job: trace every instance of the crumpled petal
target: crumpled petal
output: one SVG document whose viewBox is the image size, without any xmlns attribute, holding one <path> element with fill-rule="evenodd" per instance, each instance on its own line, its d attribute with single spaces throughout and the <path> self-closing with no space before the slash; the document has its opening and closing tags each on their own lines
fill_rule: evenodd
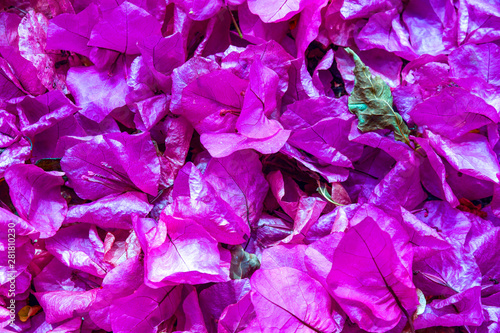
<svg viewBox="0 0 500 333">
<path fill-rule="evenodd" d="M 226 196 L 222 197 L 217 194 L 216 188 L 221 188 L 219 183 L 215 189 L 210 183 L 192 163 L 187 163 L 180 171 L 174 183 L 173 195 L 174 201 L 170 209 L 173 211 L 174 216 L 183 218 L 192 219 L 202 226 L 213 237 L 218 241 L 223 243 L 236 245 L 244 242 L 246 237 L 250 232 L 248 211 L 245 213 L 241 211 L 241 195 L 238 204 L 235 208 L 241 215 L 237 214 L 231 205 L 234 199 Z M 224 198 L 228 198 L 229 202 L 225 202 Z"/>
<path fill-rule="evenodd" d="M 77 14 L 65 13 L 57 16 L 50 21 L 47 33 L 47 48 L 55 50 L 58 49 L 72 51 L 89 57 L 91 48 L 88 44 L 93 26 L 99 21 L 99 17 L 98 6 L 92 3 L 86 8 Z"/>
<path fill-rule="evenodd" d="M 204 174 L 206 181 L 212 185 L 214 189 L 220 193 L 220 197 L 229 204 L 238 215 L 250 225 L 254 225 L 262 212 L 264 199 L 265 199 L 269 186 L 262 172 L 262 165 L 256 153 L 249 150 L 237 152 L 227 157 L 218 159 L 214 158 L 210 160 Z"/>
<path fill-rule="evenodd" d="M 10 195 L 19 215 L 38 231 L 40 232 L 40 238 L 47 238 L 53 236 L 61 226 L 67 214 L 67 205 L 66 201 L 61 194 L 61 187 L 64 183 L 62 177 L 64 173 L 54 171 L 52 172 L 46 172 L 34 165 L 18 164 L 10 167 L 6 172 L 5 176 L 10 189 Z M 26 196 L 27 192 L 31 195 Z"/>
<path fill-rule="evenodd" d="M 251 12 L 259 16 L 263 22 L 267 23 L 284 21 L 290 19 L 294 15 L 298 13 L 303 10 L 306 5 L 306 1 L 302 0 L 281 0 L 270 3 L 263 0 L 248 0 L 248 6 Z"/>
<path fill-rule="evenodd" d="M 410 264 L 403 262 L 404 258 L 396 250 L 388 233 L 382 230 L 371 217 L 366 217 L 357 224 L 348 229 L 335 251 L 332 263 L 332 269 L 326 279 L 335 299 L 353 322 L 357 323 L 363 329 L 376 332 L 383 332 L 395 327 L 403 316 L 413 312 L 418 304 L 416 290 L 409 271 L 404 267 Z"/>
<path fill-rule="evenodd" d="M 153 333 L 157 331 L 157 327 L 164 321 L 170 318 L 174 313 L 181 301 L 182 286 L 165 287 L 153 289 L 143 284 L 131 295 L 116 300 L 111 306 L 110 313 L 112 330 L 115 332 L 130 332 L 135 330 L 146 333 Z"/>
<path fill-rule="evenodd" d="M 213 238 L 201 227 L 193 221 L 180 219 L 162 214 L 155 237 L 149 245 L 146 261 L 146 271 L 147 283 L 156 287 L 181 283 L 196 284 L 227 281 L 230 277 L 220 267 L 221 258 L 217 246 L 217 241 Z"/>
<path fill-rule="evenodd" d="M 125 98 L 130 89 L 125 78 L 125 66 L 122 59 L 117 59 L 117 63 L 113 70 L 98 69 L 96 66 L 84 67 L 73 67 L 68 71 L 67 78 L 68 89 L 74 97 L 77 105 L 82 108 L 81 114 L 90 119 L 99 123 L 109 114 L 115 109 L 125 105 Z"/>
<path fill-rule="evenodd" d="M 127 192 L 120 195 L 112 194 L 90 203 L 74 206 L 69 209 L 65 222 L 68 223 L 81 222 L 94 224 L 102 228 L 113 228 L 130 229 L 132 226 L 132 216 L 144 217 L 148 214 L 152 207 L 147 201 L 147 197 L 144 193 L 136 192 Z"/>
<path fill-rule="evenodd" d="M 491 181 L 495 183 L 499 182 L 498 174 L 500 171 L 500 167 L 497 159 L 485 137 L 479 134 L 469 133 L 455 140 L 449 140 L 437 134 L 433 134 L 431 131 L 426 131 L 429 142 L 436 152 L 443 157 L 457 170 L 473 177 L 484 180 Z"/>
<path fill-rule="evenodd" d="M 260 327 L 256 317 L 255 309 L 251 300 L 250 294 L 246 294 L 242 299 L 235 304 L 229 305 L 220 316 L 220 320 L 218 322 L 218 332 L 222 333 L 239 332 L 251 332 L 258 331 Z"/>
<path fill-rule="evenodd" d="M 80 143 L 67 150 L 61 162 L 61 166 L 69 178 L 69 184 L 81 198 L 95 200 L 107 195 L 140 190 L 152 195 L 156 195 L 158 190 L 158 183 L 160 175 L 160 163 L 154 146 L 148 132 L 138 135 L 130 135 L 126 133 L 111 133 L 94 137 L 88 141 Z"/>
<path fill-rule="evenodd" d="M 293 268 L 282 267 L 277 269 L 255 271 L 251 279 L 252 288 L 251 297 L 261 329 L 265 332 L 274 330 L 289 331 L 304 330 L 304 332 L 340 332 L 340 325 L 333 320 L 332 301 L 328 293 L 319 282 L 313 279 L 306 274 Z"/>
<path fill-rule="evenodd" d="M 149 36 L 156 35 L 160 35 L 161 25 L 153 16 L 143 9 L 125 0 L 121 5 L 109 11 L 105 11 L 102 18 L 93 28 L 88 45 L 114 50 L 126 54 L 139 54 L 140 52 L 137 46 L 137 42 Z"/>
<path fill-rule="evenodd" d="M 81 314 L 87 312 L 95 298 L 98 289 L 93 289 L 88 291 L 56 291 L 41 293 L 34 293 L 43 309 L 46 315 L 46 321 L 49 323 L 54 323 L 59 322 L 65 319 L 72 318 L 76 314 Z"/>
<path fill-rule="evenodd" d="M 97 234 L 97 230 L 88 224 L 78 224 L 60 229 L 56 235 L 46 240 L 45 244 L 48 251 L 55 257 L 69 267 L 77 269 L 99 277 L 104 277 L 108 271 L 113 267 L 104 261 L 104 244 Z"/>
</svg>

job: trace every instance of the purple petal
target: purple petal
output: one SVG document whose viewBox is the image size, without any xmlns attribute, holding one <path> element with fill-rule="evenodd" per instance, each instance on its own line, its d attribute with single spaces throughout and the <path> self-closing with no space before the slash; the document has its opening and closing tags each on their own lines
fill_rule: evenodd
<svg viewBox="0 0 500 333">
<path fill-rule="evenodd" d="M 263 22 L 267 23 L 284 21 L 290 19 L 294 15 L 300 12 L 306 6 L 306 2 L 302 0 L 280 0 L 275 2 L 269 3 L 265 1 L 261 0 L 248 0 L 248 6 L 251 12 L 259 16 Z"/>
<path fill-rule="evenodd" d="M 146 272 L 148 283 L 154 286 L 161 286 L 181 283 L 196 284 L 211 282 L 222 282 L 228 280 L 229 277 L 225 275 L 220 266 L 220 256 L 216 241 L 202 228 L 197 224 L 189 220 L 183 220 L 162 214 L 157 230 L 162 230 L 166 229 L 168 233 L 158 231 L 148 251 L 146 261 Z"/>
<path fill-rule="evenodd" d="M 130 229 L 132 226 L 132 216 L 144 217 L 148 214 L 152 207 L 147 201 L 147 197 L 144 193 L 136 192 L 128 192 L 120 195 L 109 195 L 91 203 L 74 206 L 69 209 L 65 222 L 67 223 L 82 222 L 94 224 L 102 228 L 113 228 Z"/>
<path fill-rule="evenodd" d="M 146 286 L 142 285 L 132 294 L 126 297 L 120 298 L 113 303 L 110 310 L 112 330 L 118 332 L 135 332 L 154 333 L 162 322 L 170 318 L 174 313 L 181 301 L 181 295 L 182 287 L 178 286 L 153 289 Z"/>
<path fill-rule="evenodd" d="M 92 29 L 99 20 L 98 6 L 92 3 L 85 9 L 77 14 L 66 13 L 57 16 L 53 19 L 50 22 L 47 33 L 47 48 L 56 50 L 56 49 L 72 51 L 84 55 L 88 57 L 92 48 L 87 45 L 89 41 Z"/>
<path fill-rule="evenodd" d="M 252 289 L 251 297 L 261 328 L 289 331 L 295 331 L 301 329 L 309 331 L 340 332 L 339 324 L 333 320 L 332 299 L 328 293 L 319 282 L 313 279 L 306 274 L 295 269 L 286 267 L 272 270 L 260 270 L 254 273 L 251 279 Z"/>
<path fill-rule="evenodd" d="M 327 282 L 333 293 L 335 299 L 353 322 L 357 323 L 361 328 L 371 331 L 386 331 L 396 326 L 402 317 L 412 313 L 418 304 L 416 291 L 412 281 L 412 277 L 406 268 L 409 263 L 404 263 L 401 254 L 397 253 L 389 234 L 381 229 L 371 217 L 368 217 L 349 229 L 340 242 L 334 254 L 331 271 L 327 278 Z"/>
<path fill-rule="evenodd" d="M 72 317 L 76 314 L 81 314 L 86 312 L 94 300 L 98 289 L 93 289 L 88 291 L 56 291 L 40 293 L 34 293 L 43 309 L 46 315 L 46 321 L 49 323 L 55 323 Z"/>
<path fill-rule="evenodd" d="M 91 228 L 89 224 L 78 224 L 60 229 L 56 235 L 46 240 L 46 249 L 55 257 L 67 266 L 73 268 L 80 270 L 99 277 L 104 277 L 112 266 L 104 262 L 104 244 L 98 237 L 95 227 Z"/>
<path fill-rule="evenodd" d="M 53 236 L 60 227 L 66 216 L 67 212 L 67 204 L 61 193 L 61 187 L 64 183 L 62 177 L 63 173 L 57 172 L 45 172 L 40 168 L 33 165 L 17 164 L 8 169 L 5 176 L 10 189 L 10 195 L 19 215 L 33 226 L 39 232 L 41 238 L 47 238 Z M 30 193 L 30 197 L 26 197 L 25 193 Z"/>
<path fill-rule="evenodd" d="M 119 6 L 109 11 L 105 11 L 102 18 L 93 28 L 88 45 L 115 50 L 121 53 L 128 54 L 139 54 L 140 52 L 136 44 L 140 41 L 149 36 L 156 35 L 160 35 L 161 25 L 153 16 L 143 9 L 129 2 L 125 1 Z"/>
</svg>

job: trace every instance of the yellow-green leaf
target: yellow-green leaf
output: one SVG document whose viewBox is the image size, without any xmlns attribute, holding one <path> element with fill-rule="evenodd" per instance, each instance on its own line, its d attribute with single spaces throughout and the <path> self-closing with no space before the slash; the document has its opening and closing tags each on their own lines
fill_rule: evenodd
<svg viewBox="0 0 500 333">
<path fill-rule="evenodd" d="M 388 128 L 392 129 L 396 140 L 409 144 L 409 140 L 408 136 L 410 131 L 402 118 L 393 108 L 393 99 L 391 91 L 389 87 L 379 76 L 373 77 L 368 67 L 364 64 L 356 53 L 349 48 L 344 50 L 351 55 L 352 55 L 355 63 L 354 73 L 355 77 L 355 86 L 348 100 L 348 109 L 358 117 L 358 129 L 363 132 L 368 132 Z"/>
<path fill-rule="evenodd" d="M 260 268 L 260 262 L 255 254 L 250 254 L 245 251 L 240 244 L 232 248 L 231 251 L 230 278 L 234 280 L 235 279 L 240 279 L 248 277 L 256 270 Z"/>
</svg>

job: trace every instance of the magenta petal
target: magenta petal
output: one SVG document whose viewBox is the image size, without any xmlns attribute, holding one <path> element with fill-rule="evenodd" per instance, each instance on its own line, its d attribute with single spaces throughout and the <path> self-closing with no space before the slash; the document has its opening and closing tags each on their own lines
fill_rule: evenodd
<svg viewBox="0 0 500 333">
<path fill-rule="evenodd" d="M 3 151 L 0 155 L 0 177 L 3 177 L 5 172 L 10 166 L 23 163 L 28 160 L 31 154 L 32 148 L 30 143 L 25 139 L 23 138 L 18 141 L 12 144 Z"/>
<path fill-rule="evenodd" d="M 418 219 L 408 211 L 401 207 L 401 221 L 404 228 L 408 234 L 411 240 L 411 243 L 414 248 L 414 262 L 424 259 L 433 255 L 440 251 L 446 250 L 451 248 L 451 244 L 433 228 L 424 223 Z"/>
<path fill-rule="evenodd" d="M 11 223 L 15 223 L 15 231 L 16 235 L 25 236 L 32 234 L 36 234 L 38 231 L 26 221 L 13 213 L 11 211 L 4 208 L 0 208 L 0 226 L 5 235 L 7 235 L 7 230 L 9 229 L 8 224 Z M 8 238 L 5 236 L 5 240 Z"/>
<path fill-rule="evenodd" d="M 193 286 L 185 285 L 182 291 L 182 294 L 184 299 L 181 306 L 179 306 L 177 314 L 177 330 L 185 332 L 207 333 L 202 312 L 199 305 L 197 289 Z"/>
<path fill-rule="evenodd" d="M 288 142 L 292 145 L 313 155 L 323 162 L 331 165 L 343 167 L 352 167 L 352 162 L 356 160 L 361 156 L 362 150 L 362 146 L 348 140 L 347 137 L 351 127 L 351 121 L 347 121 L 337 118 L 331 118 L 322 120 L 310 127 L 298 130 L 293 132 Z"/>
<path fill-rule="evenodd" d="M 407 209 L 414 209 L 426 199 L 426 195 L 422 188 L 420 180 L 419 170 L 420 162 L 412 156 L 410 160 L 406 161 L 398 161 L 392 170 L 377 184 L 369 198 L 369 202 L 381 206 L 385 206 L 391 203 L 397 203 Z"/>
<path fill-rule="evenodd" d="M 174 313 L 181 301 L 181 296 L 182 286 L 165 287 L 156 289 L 150 288 L 143 284 L 131 295 L 116 300 L 111 306 L 110 314 L 111 318 L 111 324 L 113 332 L 133 332 L 154 333 L 162 322 L 170 318 Z"/>
<path fill-rule="evenodd" d="M 65 155 L 61 161 L 61 166 L 69 178 L 68 185 L 73 188 L 80 198 L 95 200 L 110 194 L 125 192 L 131 185 L 120 179 L 116 180 L 116 176 L 113 174 L 112 170 L 125 173 L 123 169 L 115 160 L 111 149 L 102 136 L 96 136 L 90 140 L 75 145 L 66 151 Z M 85 177 L 91 177 L 95 174 L 100 175 L 99 178 L 114 180 L 108 185 L 107 183 L 87 181 Z M 108 171 L 108 168 L 104 167 L 101 162 L 105 163 L 113 168 Z M 89 175 L 89 172 L 94 173 Z M 116 186 L 112 186 L 116 183 Z"/>
<path fill-rule="evenodd" d="M 200 138 L 202 144 L 210 153 L 214 157 L 220 158 L 228 156 L 237 151 L 248 149 L 253 149 L 263 154 L 272 154 L 278 152 L 286 142 L 291 132 L 287 130 L 279 130 L 275 135 L 262 139 L 252 139 L 236 133 L 203 133 Z"/>
<path fill-rule="evenodd" d="M 82 318 L 76 317 L 65 322 L 51 330 L 50 333 L 63 333 L 74 332 L 82 329 Z"/>
<path fill-rule="evenodd" d="M 437 95 L 429 98 L 417 105 L 409 112 L 410 116 L 415 123 L 420 126 L 426 125 L 433 133 L 439 134 L 453 140 L 470 131 L 499 120 L 497 112 L 491 105 L 489 105 L 482 99 L 466 92 L 464 89 L 451 87 L 443 90 Z"/>
<path fill-rule="evenodd" d="M 58 122 L 76 113 L 78 109 L 74 104 L 59 91 L 52 91 L 36 97 L 27 97 L 17 104 L 17 109 L 19 113 L 21 127 L 21 131 L 26 135 L 32 138 L 35 135 L 53 126 Z"/>
<path fill-rule="evenodd" d="M 211 159 L 207 166 L 205 173 L 206 181 L 212 185 L 215 190 L 219 191 L 221 198 L 229 204 L 238 215 L 250 225 L 254 225 L 262 212 L 264 199 L 265 199 L 269 186 L 262 172 L 262 165 L 256 153 L 249 150 L 237 152 L 227 157 L 218 159 Z"/>
<path fill-rule="evenodd" d="M 481 285 L 481 272 L 477 264 L 473 255 L 459 248 L 459 244 L 455 243 L 453 248 L 443 251 L 437 253 L 431 257 L 425 259 L 415 263 L 414 267 L 414 271 L 418 273 L 414 276 L 414 281 L 417 287 L 427 294 L 449 296 L 456 295 L 456 294 Z"/>
<path fill-rule="evenodd" d="M 156 150 L 148 132 L 138 135 L 127 135 L 124 133 L 112 133 L 104 137 L 113 152 L 115 156 L 124 168 L 131 181 L 141 190 L 152 195 L 156 195 L 158 191 L 158 185 L 160 169 L 159 161 L 156 154 Z"/>
<path fill-rule="evenodd" d="M 184 63 L 186 58 L 184 44 L 180 33 L 176 33 L 172 35 L 164 38 L 160 36 L 152 36 L 143 40 L 138 46 L 143 56 L 143 61 L 149 68 L 163 90 L 164 92 L 168 92 L 171 88 L 171 78 L 169 77 L 174 69 L 180 66 Z"/>
<path fill-rule="evenodd" d="M 452 14 L 454 11 L 453 4 L 449 2 L 442 2 L 438 4 L 431 1 L 423 1 L 418 4 L 414 3 L 406 6 L 402 18 L 404 23 L 408 30 L 410 39 L 412 46 L 416 53 L 420 55 L 425 54 L 435 55 L 441 53 L 447 53 L 457 46 L 456 36 L 453 27 L 458 23 L 456 16 Z"/>
<path fill-rule="evenodd" d="M 192 163 L 187 163 L 180 171 L 178 176 L 175 181 L 173 193 L 174 201 L 172 209 L 175 216 L 194 220 L 199 224 L 213 237 L 220 242 L 234 245 L 243 243 L 246 235 L 250 234 L 249 219 L 250 212 L 245 213 L 242 209 L 242 194 L 238 194 L 238 200 L 231 199 L 227 196 L 219 196 L 216 189 L 221 187 L 220 182 L 215 189 L 210 183 Z M 255 214 L 258 212 L 259 203 L 256 203 Z M 255 197 L 260 198 L 261 193 L 257 192 Z M 223 163 L 229 163 L 231 159 L 223 161 Z M 254 190 L 250 187 L 245 192 Z M 228 183 L 234 188 L 235 184 Z M 213 166 L 217 171 L 219 167 Z M 230 204 L 235 204 L 234 209 Z M 216 182 L 213 178 L 211 182 Z M 242 185 L 245 183 L 238 181 Z M 228 202 L 223 200 L 228 198 Z"/>
<path fill-rule="evenodd" d="M 425 152 L 428 158 L 421 167 L 420 171 L 422 183 L 427 190 L 438 197 L 445 199 L 454 207 L 458 206 L 459 202 L 450 186 L 446 180 L 447 176 L 445 166 L 442 160 L 430 146 L 428 140 L 421 138 L 417 138 L 416 141 L 422 148 Z"/>
<path fill-rule="evenodd" d="M 270 3 L 263 0 L 248 0 L 248 6 L 251 12 L 259 16 L 263 22 L 267 23 L 284 21 L 290 19 L 294 15 L 300 12 L 306 5 L 306 1 L 302 0 L 283 0 L 277 1 Z"/>
<path fill-rule="evenodd" d="M 46 315 L 46 321 L 49 323 L 54 323 L 59 322 L 65 319 L 71 318 L 75 315 L 87 312 L 89 307 L 95 299 L 98 289 L 94 289 L 87 291 L 56 291 L 41 293 L 35 293 L 34 295 L 36 296 Z"/>
<path fill-rule="evenodd" d="M 303 244 L 286 244 L 274 246 L 264 250 L 262 254 L 261 265 L 261 269 L 266 270 L 281 268 L 286 267 L 293 268 L 302 272 L 306 273 L 307 271 L 304 260 L 305 258 L 305 253 L 307 246 Z"/>
<path fill-rule="evenodd" d="M 266 270 L 259 270 L 252 275 L 251 282 L 252 288 L 251 297 L 261 329 L 271 329 L 284 332 L 293 332 L 301 329 L 305 332 L 319 331 L 332 333 L 341 331 L 339 324 L 333 320 L 332 300 L 330 296 L 320 283 L 302 272 L 292 268 L 283 267 L 278 269 Z"/>
<path fill-rule="evenodd" d="M 74 206 L 69 209 L 65 223 L 82 222 L 94 224 L 102 228 L 113 228 L 130 229 L 132 226 L 132 216 L 144 217 L 148 214 L 152 207 L 147 201 L 147 197 L 144 193 L 136 192 L 129 192 L 119 195 L 109 195 L 91 203 Z"/>
<path fill-rule="evenodd" d="M 168 108 L 170 100 L 167 96 L 163 95 L 159 95 L 144 100 L 137 103 L 137 110 L 135 118 L 135 122 L 138 128 L 145 130 L 149 130 L 168 114 Z"/>
<path fill-rule="evenodd" d="M 309 275 L 319 281 L 326 287 L 328 286 L 326 280 L 331 269 L 332 268 L 333 256 L 337 247 L 343 236 L 343 233 L 339 232 L 333 232 L 333 233 L 309 245 L 305 251 L 304 263 Z"/>
<path fill-rule="evenodd" d="M 401 254 L 397 253 L 389 234 L 381 229 L 371 217 L 367 217 L 348 230 L 335 251 L 332 263 L 332 269 L 327 278 L 327 282 L 333 293 L 335 299 L 353 322 L 357 323 L 360 327 L 369 331 L 387 331 L 397 325 L 403 315 L 412 313 L 418 304 L 416 290 L 413 284 L 411 275 L 405 267 L 411 263 L 404 263 Z"/>
<path fill-rule="evenodd" d="M 222 3 L 216 0 L 176 0 L 174 1 L 184 12 L 188 13 L 190 18 L 196 21 L 202 21 L 210 18 L 216 14 L 221 9 Z"/>
<path fill-rule="evenodd" d="M 34 65 L 27 59 L 22 56 L 19 47 L 19 36 L 18 29 L 21 19 L 17 14 L 4 12 L 0 16 L 0 24 L 2 27 L 2 35 L 0 45 L 0 54 L 4 57 L 0 61 L 0 65 L 2 72 L 0 78 L 2 82 L 2 91 L 0 95 L 3 99 L 8 99 L 24 95 L 24 93 L 29 93 L 35 95 L 43 94 L 46 90 L 37 75 L 37 71 Z"/>
<path fill-rule="evenodd" d="M 445 158 L 455 169 L 463 173 L 482 180 L 491 181 L 498 183 L 499 181 L 498 175 L 500 171 L 499 163 L 486 138 L 480 134 L 468 133 L 453 141 L 431 132 L 427 131 L 427 135 L 430 144 L 438 154 Z"/>
<path fill-rule="evenodd" d="M 259 45 L 248 45 L 245 50 L 240 53 L 236 52 L 232 52 L 222 59 L 222 68 L 230 69 L 239 77 L 248 80 L 251 65 L 258 57 L 263 65 L 274 71 L 280 79 L 278 83 L 280 96 L 285 93 L 288 87 L 288 70 L 291 66 L 291 62 L 293 58 L 280 44 L 273 40 L 271 40 Z"/>
<path fill-rule="evenodd" d="M 281 41 L 285 36 L 288 29 L 288 22 L 285 21 L 277 23 L 263 23 L 259 16 L 254 14 L 249 9 L 246 1 L 238 7 L 238 12 L 239 24 L 244 38 L 252 43 L 259 44 L 264 43 L 267 41 L 272 40 Z"/>
<path fill-rule="evenodd" d="M 160 31 L 161 25 L 153 16 L 143 9 L 127 1 L 125 1 L 119 6 L 109 11 L 103 12 L 103 17 L 93 28 L 88 45 L 115 50 L 127 54 L 139 54 L 140 52 L 136 44 L 143 39 L 149 36 L 156 35 L 161 35 Z M 114 36 L 111 38 L 108 36 Z"/>
<path fill-rule="evenodd" d="M 107 274 L 102 283 L 102 289 L 98 290 L 95 300 L 89 312 L 92 321 L 102 328 L 109 331 L 112 331 L 111 323 L 113 319 L 111 316 L 110 309 L 113 303 L 119 299 L 130 295 L 136 291 L 143 284 L 144 276 L 144 266 L 143 261 L 137 256 L 127 260 L 113 269 Z"/>
<path fill-rule="evenodd" d="M 9 64 L 2 58 L 0 61 L 0 85 L 2 88 L 0 91 L 0 100 L 2 103 L 13 98 L 19 97 L 24 95 L 23 90 L 20 89 L 20 84 L 16 85 L 12 80 L 14 75 L 11 71 Z"/>
<path fill-rule="evenodd" d="M 326 97 L 320 97 L 296 102 L 288 106 L 287 111 L 281 116 L 280 120 L 284 125 L 286 129 L 293 130 L 288 142 L 290 145 L 303 150 L 315 156 L 322 162 L 335 166 L 348 167 L 352 167 L 352 163 L 360 157 L 362 152 L 362 146 L 354 142 L 348 140 L 347 135 L 351 128 L 352 114 L 348 113 L 346 106 L 342 101 Z"/>
<path fill-rule="evenodd" d="M 480 295 L 481 288 L 479 286 L 471 288 L 463 292 L 449 297 L 443 300 L 435 300 L 426 306 L 425 312 L 417 317 L 415 321 L 415 328 L 420 329 L 433 326 L 447 326 L 449 327 L 467 325 L 465 326 L 478 326 L 482 324 L 484 319 L 483 308 L 481 304 Z"/>
<path fill-rule="evenodd" d="M 26 270 L 33 258 L 35 253 L 35 249 L 28 237 L 18 236 L 15 243 L 15 247 L 16 259 L 14 269 L 11 268 L 12 261 L 9 262 L 9 258 L 5 255 L 0 261 L 0 285 L 2 285 L 0 289 L 1 295 L 7 296 L 10 288 L 9 275 L 8 273 L 14 271 L 14 277 L 21 277 L 26 275 L 30 276 Z M 2 235 L 0 238 L 0 245 L 2 249 L 6 249 L 12 242 L 9 243 L 8 238 L 8 229 L 7 224 L 1 226 Z M 5 220 L 7 222 L 16 222 L 15 215 L 11 214 L 15 217 L 9 220 Z M 15 291 L 24 292 L 25 290 L 20 291 L 18 287 L 22 287 L 20 282 L 20 284 Z M 3 208 L 0 216 L 3 220 L 4 219 Z M 29 286 L 30 282 L 29 278 L 26 284 Z M 8 253 L 5 250 L 4 253 Z"/>
<path fill-rule="evenodd" d="M 74 97 L 78 106 L 83 109 L 79 112 L 86 117 L 96 122 L 100 122 L 115 109 L 125 105 L 125 98 L 130 89 L 127 84 L 123 59 L 118 59 L 116 67 L 112 72 L 104 69 L 99 69 L 95 66 L 85 67 L 73 67 L 68 71 L 67 80 L 68 88 Z"/>
<path fill-rule="evenodd" d="M 46 240 L 46 249 L 60 261 L 69 267 L 77 269 L 99 277 L 104 277 L 112 266 L 104 262 L 104 244 L 98 237 L 95 227 L 91 228 L 89 224 L 83 223 L 60 229 L 56 235 Z"/>
<path fill-rule="evenodd" d="M 148 132 L 138 135 L 130 135 L 126 133 L 110 133 L 103 136 L 96 136 L 92 140 L 80 143 L 67 150 L 61 162 L 62 169 L 66 171 L 69 180 L 69 184 L 81 198 L 95 200 L 107 195 L 140 190 L 152 195 L 157 195 L 160 167 L 160 163 L 156 151 Z"/>
<path fill-rule="evenodd" d="M 297 36 L 296 38 L 297 42 L 298 55 L 302 56 L 311 42 L 318 36 L 319 29 L 322 22 L 322 17 L 321 13 L 323 8 L 328 5 L 328 1 L 324 0 L 316 0 L 314 1 L 308 1 L 307 4 L 301 14 L 297 29 L 298 29 Z"/>
<path fill-rule="evenodd" d="M 161 286 L 181 283 L 196 284 L 211 282 L 222 282 L 230 279 L 223 271 L 220 266 L 220 255 L 217 246 L 217 241 L 213 238 L 201 227 L 193 221 L 180 219 L 162 214 L 157 230 L 156 236 L 149 245 L 146 261 L 146 274 L 148 281 L 147 283 L 153 286 Z"/>
<path fill-rule="evenodd" d="M 33 161 L 46 158 L 63 158 L 64 152 L 57 151 L 57 145 L 60 138 L 68 135 L 79 136 L 84 136 L 87 134 L 78 122 L 76 116 L 79 114 L 75 114 L 63 119 L 55 124 L 55 125 L 39 133 L 32 137 L 33 149 L 31 156 L 31 160 Z"/>
<path fill-rule="evenodd" d="M 212 60 L 200 57 L 195 57 L 190 59 L 181 66 L 175 69 L 174 70 L 172 76 L 172 95 L 171 109 L 174 114 L 181 114 L 183 111 L 181 107 L 182 91 L 186 87 L 192 82 L 193 82 L 198 78 L 215 70 L 220 68 L 219 64 Z"/>
<path fill-rule="evenodd" d="M 471 44 L 462 46 L 451 53 L 449 58 L 451 73 L 452 77 L 465 78 L 477 77 L 481 78 L 486 82 L 496 86 L 500 86 L 500 65 L 494 61 L 489 60 L 493 58 L 497 58 L 500 54 L 500 48 L 496 44 L 488 43 L 489 44 L 475 45 Z"/>
<path fill-rule="evenodd" d="M 218 333 L 246 332 L 248 333 L 258 331 L 260 328 L 259 323 L 256 319 L 256 315 L 254 307 L 249 294 L 246 294 L 242 299 L 235 304 L 229 305 L 220 316 L 220 320 L 218 322 Z"/>
<path fill-rule="evenodd" d="M 263 66 L 260 60 L 255 60 L 250 69 L 250 81 L 246 91 L 241 113 L 236 123 L 236 127 L 239 133 L 250 138 L 261 139 L 270 137 L 283 128 L 276 120 L 271 120 L 267 118 L 274 111 L 277 106 L 277 93 L 279 78 L 275 72 L 268 68 Z"/>
<path fill-rule="evenodd" d="M 386 0 L 384 1 L 370 0 L 362 2 L 354 0 L 348 0 L 344 2 L 340 11 L 342 15 L 345 19 L 351 19 L 361 17 L 369 17 L 376 12 L 380 12 L 397 7 L 401 5 L 400 1 L 396 0 Z"/>
<path fill-rule="evenodd" d="M 94 287 L 94 288 L 100 285 L 102 281 L 101 279 L 84 272 L 68 267 L 53 257 L 50 261 L 36 277 L 34 277 L 33 282 L 37 292 L 62 291 L 60 290 L 71 291 L 86 291 Z"/>
<path fill-rule="evenodd" d="M 201 291 L 199 295 L 200 306 L 202 310 L 209 332 L 217 332 L 217 322 L 226 308 L 230 305 L 236 303 L 244 297 L 250 290 L 250 284 L 248 279 L 243 279 L 239 280 L 232 280 L 225 282 L 215 284 Z"/>
<path fill-rule="evenodd" d="M 85 9 L 77 14 L 66 13 L 57 16 L 53 19 L 50 22 L 47 33 L 47 49 L 60 50 L 66 50 L 75 52 L 84 55 L 88 57 L 91 49 L 87 44 L 89 41 L 92 29 L 99 20 L 98 6 L 92 3 Z"/>
<path fill-rule="evenodd" d="M 33 165 L 18 164 L 13 166 L 8 169 L 5 176 L 10 189 L 10 195 L 19 215 L 40 232 L 40 238 L 47 238 L 53 236 L 60 227 L 66 216 L 67 212 L 67 204 L 61 193 L 61 187 L 64 183 L 62 177 L 63 173 L 57 172 L 45 172 L 40 168 Z M 28 197 L 24 193 L 32 194 Z"/>
<path fill-rule="evenodd" d="M 187 85 L 182 92 L 182 115 L 188 119 L 196 130 L 200 133 L 213 132 L 225 132 L 234 130 L 236 120 L 243 106 L 243 97 L 247 88 L 248 82 L 237 77 L 228 70 L 217 70 L 202 76 Z"/>
<path fill-rule="evenodd" d="M 57 89 L 67 93 L 64 75 L 55 69 L 55 56 L 46 52 L 47 30 L 49 23 L 47 18 L 41 13 L 31 10 L 23 18 L 18 28 L 19 36 L 19 51 L 23 58 L 27 59 L 36 69 L 36 76 L 40 81 L 49 91 Z"/>
</svg>

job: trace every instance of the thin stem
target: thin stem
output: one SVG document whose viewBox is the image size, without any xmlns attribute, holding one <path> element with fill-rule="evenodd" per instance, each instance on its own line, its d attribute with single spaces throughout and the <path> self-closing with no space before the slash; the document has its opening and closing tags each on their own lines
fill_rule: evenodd
<svg viewBox="0 0 500 333">
<path fill-rule="evenodd" d="M 240 38 L 243 38 L 243 35 L 234 16 L 232 12 L 229 8 L 229 6 L 226 6 L 226 7 L 229 12 L 233 23 L 237 31 Z"/>
</svg>

